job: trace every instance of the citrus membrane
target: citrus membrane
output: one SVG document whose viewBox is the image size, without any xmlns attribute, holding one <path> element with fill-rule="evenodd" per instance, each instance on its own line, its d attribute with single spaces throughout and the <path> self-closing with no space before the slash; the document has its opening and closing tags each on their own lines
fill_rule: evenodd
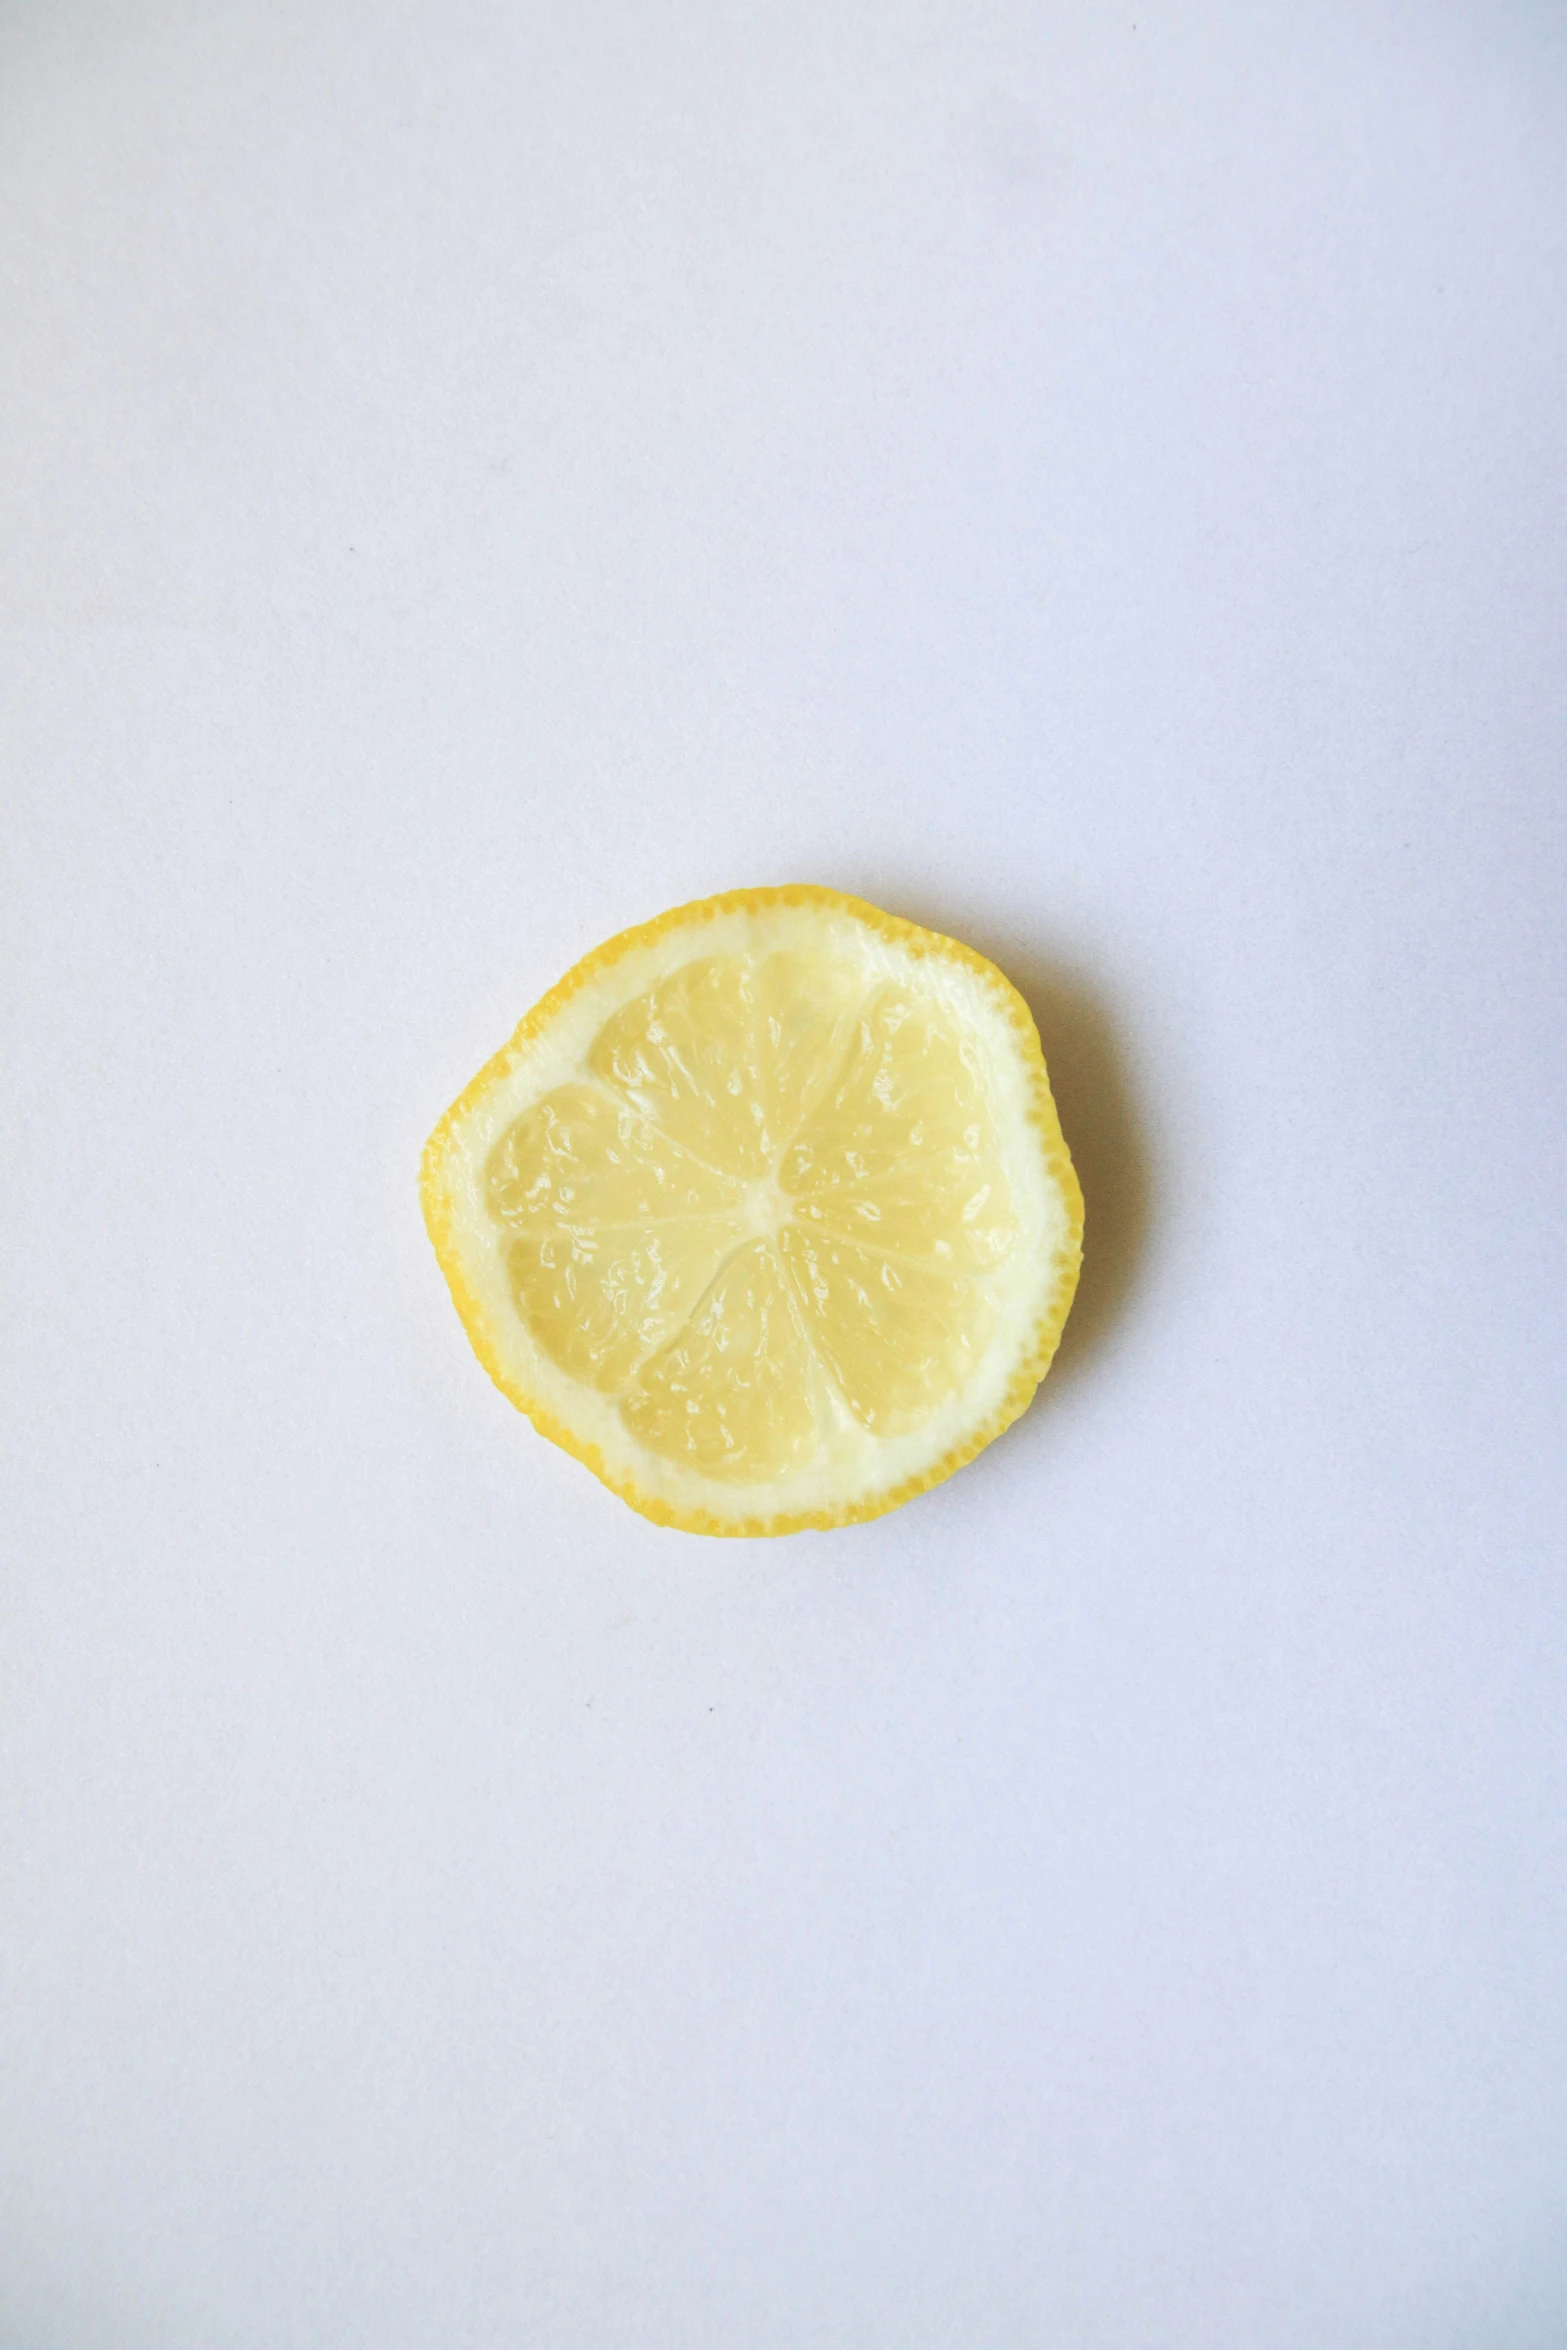
<svg viewBox="0 0 1567 2350">
<path fill-rule="evenodd" d="M 431 1238 L 473 1348 L 497 1384 L 529 1418 L 647 1518 L 696 1533 L 769 1535 L 866 1519 L 899 1505 L 969 1459 L 1025 1409 L 1054 1352 L 1078 1277 L 1083 1209 L 1028 1007 L 993 965 L 960 944 L 825 889 L 802 886 L 731 893 L 674 910 L 589 954 L 546 996 L 440 1122 L 425 1150 L 420 1193 Z"/>
</svg>

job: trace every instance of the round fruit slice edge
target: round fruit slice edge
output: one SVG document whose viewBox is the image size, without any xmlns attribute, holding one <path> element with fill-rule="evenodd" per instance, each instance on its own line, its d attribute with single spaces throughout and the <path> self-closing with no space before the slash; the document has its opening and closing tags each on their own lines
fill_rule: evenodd
<svg viewBox="0 0 1567 2350">
<path fill-rule="evenodd" d="M 494 1382 L 541 1434 L 582 1464 L 641 1517 L 676 1530 L 715 1536 L 764 1537 L 864 1522 L 887 1513 L 945 1480 L 987 1446 L 1026 1410 L 1056 1351 L 1078 1281 L 1084 1217 L 1081 1192 L 1059 1122 L 1035 1023 L 1023 998 L 999 969 L 971 947 L 819 884 L 793 884 L 727 892 L 672 908 L 654 920 L 620 932 L 584 956 L 539 1000 L 441 1118 L 425 1146 L 420 1175 L 420 1202 L 431 1241 L 472 1349 Z M 599 1446 L 575 1430 L 513 1374 L 491 1337 L 485 1310 L 466 1279 L 454 1224 L 456 1137 L 466 1119 L 495 1091 L 530 1047 L 547 1034 L 579 993 L 629 957 L 657 947 L 672 935 L 730 915 L 761 915 L 792 907 L 810 908 L 848 920 L 913 957 L 957 966 L 980 981 L 1005 1019 L 1028 1083 L 1027 1113 L 1066 1216 L 1065 1246 L 1058 1255 L 1059 1276 L 1025 1344 L 1018 1349 L 1007 1386 L 986 1418 L 914 1474 L 860 1499 L 814 1509 L 734 1516 L 672 1501 L 610 1465 Z"/>
</svg>

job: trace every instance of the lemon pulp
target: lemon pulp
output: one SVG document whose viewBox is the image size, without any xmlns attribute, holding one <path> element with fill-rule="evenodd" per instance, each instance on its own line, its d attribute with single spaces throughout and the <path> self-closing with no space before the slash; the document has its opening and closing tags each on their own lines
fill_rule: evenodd
<svg viewBox="0 0 1567 2350">
<path fill-rule="evenodd" d="M 677 912 L 599 952 L 546 1001 L 438 1130 L 426 1162 L 426 1213 L 475 1347 L 513 1398 L 647 1514 L 706 1530 L 770 1530 L 874 1514 L 964 1458 L 1020 1408 L 1047 1360 L 1075 1280 L 1080 1209 L 1030 1020 L 1000 975 L 965 950 L 825 891 L 750 892 Z"/>
</svg>

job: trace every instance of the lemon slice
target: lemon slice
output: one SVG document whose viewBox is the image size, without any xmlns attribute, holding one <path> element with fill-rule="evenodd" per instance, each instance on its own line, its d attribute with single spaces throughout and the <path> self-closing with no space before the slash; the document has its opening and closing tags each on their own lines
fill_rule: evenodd
<svg viewBox="0 0 1567 2350">
<path fill-rule="evenodd" d="M 647 1518 L 696 1533 L 762 1535 L 838 1525 L 883 1513 L 951 1474 L 1025 1409 L 1054 1352 L 1078 1277 L 1083 1209 L 1028 1007 L 994 967 L 964 946 L 825 889 L 802 886 L 733 893 L 676 909 L 601 946 L 546 996 L 440 1122 L 426 1149 L 420 1191 L 431 1238 L 474 1350 L 499 1386 L 534 1423 Z"/>
</svg>

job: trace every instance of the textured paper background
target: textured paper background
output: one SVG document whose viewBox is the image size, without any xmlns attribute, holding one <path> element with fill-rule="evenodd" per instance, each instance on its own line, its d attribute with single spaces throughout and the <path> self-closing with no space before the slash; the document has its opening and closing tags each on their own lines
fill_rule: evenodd
<svg viewBox="0 0 1567 2350">
<path fill-rule="evenodd" d="M 1567 1617 L 1564 1595 L 1564 884 L 1567 880 L 1567 18 L 1528 4 L 902 5 L 13 0 L 0 20 L 0 529 L 8 1015 L 0 2048 L 0 2334 L 9 2350 L 803 2350 L 1554 2350 L 1567 2336 Z M 878 1526 L 768 1546 L 705 1545 L 645 1527 L 516 1419 L 471 1361 L 415 1215 L 417 1151 L 434 1117 L 540 991 L 601 936 L 685 896 L 794 877 L 840 884 L 993 953 L 1034 1000 L 1089 1199 L 1089 1266 L 1062 1362 L 1034 1413 L 971 1472 Z"/>
</svg>

